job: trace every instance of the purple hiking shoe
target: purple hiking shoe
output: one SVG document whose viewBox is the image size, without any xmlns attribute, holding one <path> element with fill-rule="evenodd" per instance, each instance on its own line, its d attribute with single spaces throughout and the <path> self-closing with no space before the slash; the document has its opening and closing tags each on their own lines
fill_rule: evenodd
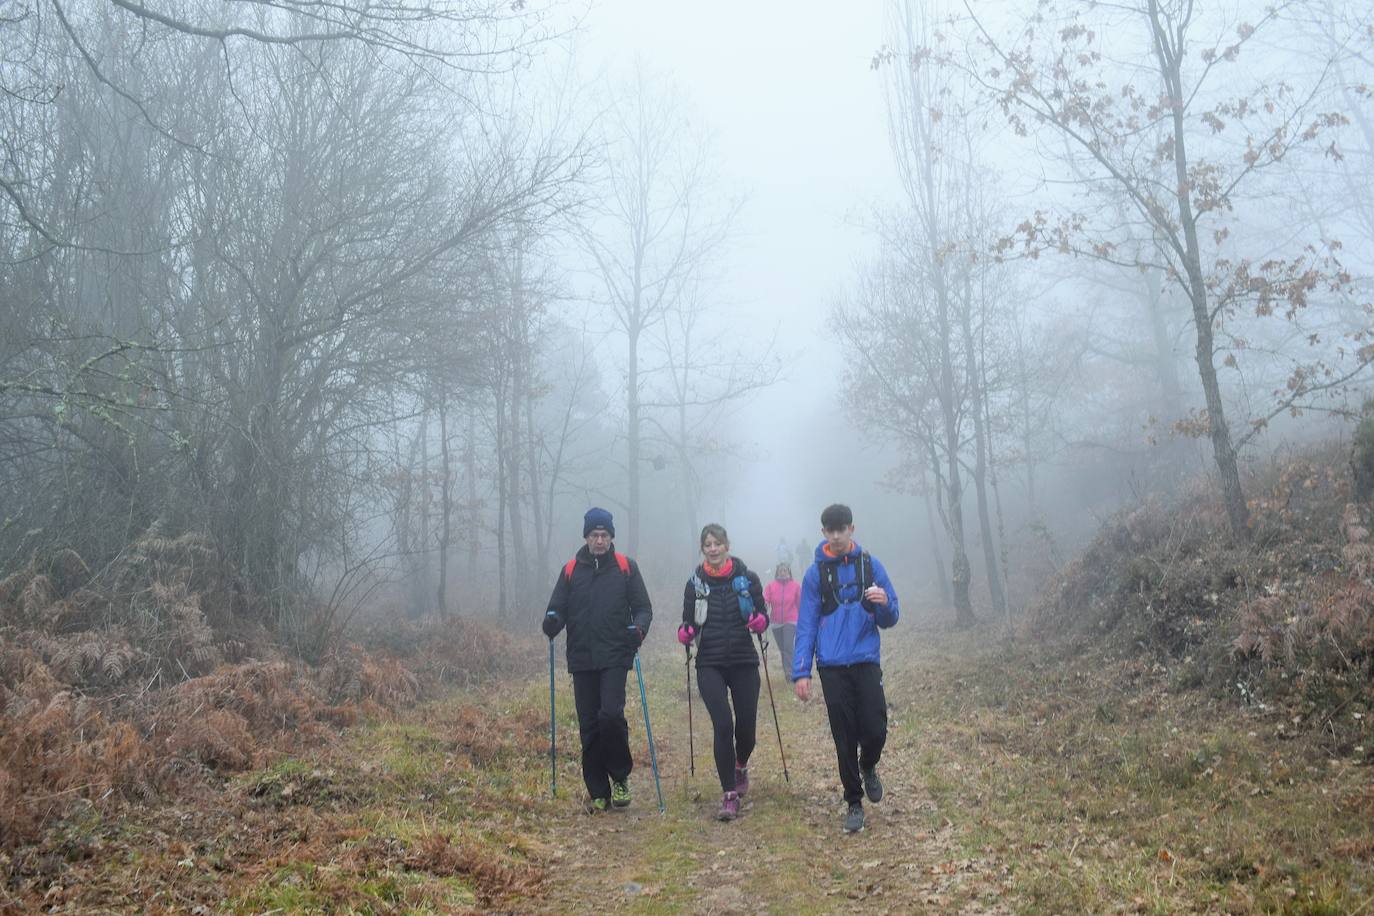
<svg viewBox="0 0 1374 916">
<path fill-rule="evenodd" d="M 740 804 L 738 792 L 734 791 L 724 792 L 721 806 L 716 816 L 719 821 L 730 821 L 735 819 L 739 816 Z"/>
</svg>

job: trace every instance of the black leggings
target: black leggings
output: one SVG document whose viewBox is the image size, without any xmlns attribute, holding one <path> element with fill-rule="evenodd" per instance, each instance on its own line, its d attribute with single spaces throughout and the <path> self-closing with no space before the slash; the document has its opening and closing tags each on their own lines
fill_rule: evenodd
<svg viewBox="0 0 1374 916">
<path fill-rule="evenodd" d="M 697 671 L 699 692 L 712 721 L 714 758 L 723 792 L 735 790 L 735 763 L 746 764 L 756 744 L 756 725 L 760 679 L 757 663 L 722 667 L 699 667 Z"/>
</svg>

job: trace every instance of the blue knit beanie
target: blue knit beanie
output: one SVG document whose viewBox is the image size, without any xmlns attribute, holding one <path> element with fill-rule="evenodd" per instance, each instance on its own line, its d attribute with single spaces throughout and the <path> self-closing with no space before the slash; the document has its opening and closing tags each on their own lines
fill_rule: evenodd
<svg viewBox="0 0 1374 916">
<path fill-rule="evenodd" d="M 587 511 L 584 517 L 583 535 L 585 539 L 594 529 L 605 529 L 614 539 L 615 533 L 611 512 L 598 507 L 593 507 Z"/>
</svg>

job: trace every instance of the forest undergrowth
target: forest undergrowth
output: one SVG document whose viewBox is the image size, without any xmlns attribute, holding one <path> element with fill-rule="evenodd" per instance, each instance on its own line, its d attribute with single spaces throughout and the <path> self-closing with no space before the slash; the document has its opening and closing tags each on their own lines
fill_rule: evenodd
<svg viewBox="0 0 1374 916">
<path fill-rule="evenodd" d="M 1061 570 L 1015 634 L 996 624 L 955 632 L 912 607 L 883 643 L 891 730 L 882 768 L 887 792 L 861 835 L 846 836 L 823 703 L 798 703 L 769 663 L 791 779 L 784 780 L 766 696 L 743 818 L 721 825 L 704 712 L 695 696 L 695 740 L 689 743 L 683 659 L 656 626 L 643 659 L 667 812 L 659 814 L 633 674 L 628 709 L 637 761 L 629 810 L 587 815 L 577 765 L 575 717 L 559 651 L 557 797 L 550 797 L 547 671 L 539 671 L 542 640 L 517 641 L 469 624 L 448 624 L 451 639 L 400 640 L 393 629 L 389 650 L 352 649 L 325 664 L 218 658 L 211 670 L 139 692 L 153 655 L 97 690 L 100 666 L 64 667 L 33 621 L 32 580 L 6 591 L 3 782 L 6 838 L 0 850 L 0 906 L 9 911 L 110 912 L 1227 912 L 1358 913 L 1374 908 L 1374 696 L 1370 690 L 1367 523 L 1337 459 L 1316 454 L 1273 464 L 1252 486 L 1256 530 L 1249 546 L 1224 536 L 1224 518 L 1204 502 L 1150 503 L 1111 521 L 1083 555 Z M 56 646 L 90 639 L 73 629 Z"/>
<path fill-rule="evenodd" d="M 336 741 L 341 731 L 361 720 L 379 721 L 458 686 L 524 671 L 539 659 L 537 646 L 513 640 L 504 629 L 458 619 L 364 623 L 331 641 L 331 648 L 314 664 L 308 663 L 265 624 L 268 610 L 205 539 L 192 534 L 173 539 L 143 537 L 104 570 L 91 570 L 73 550 L 33 560 L 0 582 L 0 855 L 39 840 L 51 826 L 75 816 L 112 816 L 127 806 L 175 800 L 299 750 Z"/>
</svg>

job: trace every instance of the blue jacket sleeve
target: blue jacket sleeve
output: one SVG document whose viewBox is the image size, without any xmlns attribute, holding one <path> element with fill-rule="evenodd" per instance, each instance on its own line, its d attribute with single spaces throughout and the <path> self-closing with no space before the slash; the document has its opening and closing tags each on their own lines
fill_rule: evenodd
<svg viewBox="0 0 1374 916">
<path fill-rule="evenodd" d="M 810 678 L 812 674 L 812 665 L 815 649 L 820 612 L 819 573 L 814 563 L 804 575 L 802 583 L 792 670 L 793 678 Z"/>
<path fill-rule="evenodd" d="M 883 606 L 875 606 L 874 615 L 875 622 L 879 628 L 890 628 L 898 622 L 900 614 L 898 598 L 890 579 L 883 565 L 875 558 L 871 558 L 873 569 L 873 582 L 884 589 L 888 598 L 887 604 Z"/>
</svg>

